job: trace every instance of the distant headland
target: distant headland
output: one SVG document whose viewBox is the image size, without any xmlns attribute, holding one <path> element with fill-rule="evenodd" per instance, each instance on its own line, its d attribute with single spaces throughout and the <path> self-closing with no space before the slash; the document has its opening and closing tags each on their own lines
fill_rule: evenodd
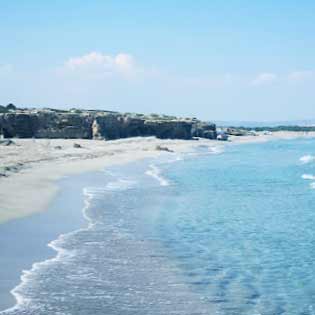
<svg viewBox="0 0 315 315">
<path fill-rule="evenodd" d="M 113 140 L 134 137 L 147 137 L 154 136 L 160 139 L 180 139 L 189 140 L 197 138 L 228 140 L 229 136 L 254 136 L 260 134 L 266 134 L 270 132 L 288 131 L 289 132 L 315 132 L 315 126 L 311 125 L 295 125 L 289 124 L 285 125 L 257 126 L 228 126 L 226 123 L 217 127 L 215 123 L 207 121 L 203 121 L 196 118 L 185 118 L 167 115 L 155 114 L 124 113 L 105 110 L 89 110 L 73 108 L 68 110 L 64 110 L 51 108 L 19 108 L 11 103 L 5 106 L 0 105 L 0 136 L 4 138 L 73 139 Z"/>
<path fill-rule="evenodd" d="M 124 113 L 102 110 L 88 110 L 76 109 L 64 110 L 48 108 L 18 108 L 12 104 L 5 106 L 0 106 L 0 134 L 5 138 L 39 138 L 58 139 L 99 139 L 110 140 L 133 137 L 150 136 L 155 136 L 161 139 L 184 139 L 188 140 L 197 137 L 211 139 L 217 139 L 216 125 L 214 123 L 201 121 L 195 118 L 181 118 L 172 116 L 153 114 L 148 115 L 129 113 Z"/>
</svg>

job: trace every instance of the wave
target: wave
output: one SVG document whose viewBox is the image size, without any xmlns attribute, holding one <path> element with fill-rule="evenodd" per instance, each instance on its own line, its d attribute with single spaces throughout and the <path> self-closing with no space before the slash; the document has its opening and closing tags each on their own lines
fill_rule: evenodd
<svg viewBox="0 0 315 315">
<path fill-rule="evenodd" d="M 189 158 L 197 156 L 206 156 L 210 155 L 215 154 L 215 155 L 224 153 L 224 146 L 218 146 L 220 145 L 210 147 L 205 145 L 201 145 L 197 147 L 200 149 L 185 153 L 185 157 Z"/>
<path fill-rule="evenodd" d="M 0 315 L 11 314 L 16 314 L 15 312 L 26 307 L 31 308 L 37 310 L 39 306 L 31 305 L 33 299 L 23 296 L 23 291 L 32 280 L 32 277 L 35 276 L 38 271 L 45 267 L 60 261 L 64 261 L 71 258 L 75 256 L 75 250 L 71 250 L 63 248 L 62 246 L 66 241 L 70 237 L 82 231 L 88 231 L 95 225 L 92 220 L 87 214 L 87 211 L 90 206 L 91 199 L 94 197 L 96 192 L 100 192 L 101 190 L 97 188 L 92 189 L 84 188 L 83 193 L 85 197 L 84 200 L 84 206 L 82 210 L 83 217 L 87 220 L 88 224 L 87 228 L 81 228 L 71 232 L 59 235 L 58 238 L 54 240 L 46 245 L 51 248 L 57 252 L 56 256 L 52 258 L 47 259 L 43 261 L 33 263 L 31 269 L 27 270 L 22 270 L 22 274 L 20 279 L 20 283 L 13 289 L 10 292 L 14 297 L 17 303 L 12 307 L 2 311 L 0 311 Z"/>
<path fill-rule="evenodd" d="M 118 179 L 118 180 L 110 182 L 104 187 L 87 187 L 83 188 L 84 204 L 82 211 L 83 216 L 88 223 L 87 228 L 81 228 L 71 232 L 59 235 L 57 239 L 50 242 L 46 245 L 58 253 L 52 258 L 42 261 L 33 263 L 31 269 L 27 270 L 22 270 L 22 274 L 20 278 L 20 283 L 9 292 L 14 296 L 16 303 L 14 306 L 0 312 L 0 315 L 4 315 L 15 314 L 25 308 L 34 310 L 34 313 L 39 306 L 32 305 L 32 299 L 24 295 L 24 292 L 36 275 L 41 269 L 57 262 L 64 261 L 75 256 L 76 252 L 75 250 L 65 249 L 63 246 L 69 238 L 80 232 L 92 229 L 97 224 L 87 215 L 87 210 L 90 208 L 92 199 L 97 199 L 110 191 L 125 190 L 134 186 L 138 182 L 124 179 Z"/>
<path fill-rule="evenodd" d="M 169 158 L 166 162 L 165 160 L 165 163 L 172 163 L 184 160 L 183 154 L 176 154 L 173 158 Z"/>
<path fill-rule="evenodd" d="M 315 175 L 307 174 L 303 174 L 302 177 L 303 179 L 308 180 L 315 180 Z"/>
<path fill-rule="evenodd" d="M 212 154 L 220 154 L 224 152 L 224 147 L 222 146 L 211 146 L 211 147 L 203 145 L 200 145 L 199 148 L 202 149 L 206 149 L 206 151 L 199 151 L 195 150 L 191 152 L 186 152 L 181 154 L 177 154 L 176 156 L 172 158 L 168 158 L 168 160 L 163 162 L 166 163 L 172 163 L 184 160 L 188 158 L 188 159 L 196 156 L 200 156 Z M 161 170 L 154 164 L 150 164 L 148 170 L 144 173 L 154 178 L 159 182 L 161 186 L 168 186 L 171 184 L 170 183 L 166 178 L 161 175 Z"/>
<path fill-rule="evenodd" d="M 108 183 L 105 188 L 107 190 L 124 190 L 129 189 L 133 187 L 137 184 L 137 181 L 131 180 L 122 179 L 118 179 L 118 180 L 111 182 Z"/>
<path fill-rule="evenodd" d="M 149 167 L 149 170 L 148 170 L 144 173 L 154 178 L 159 182 L 161 186 L 169 186 L 170 184 L 168 180 L 164 178 L 161 174 L 161 170 L 155 165 L 151 164 Z"/>
<path fill-rule="evenodd" d="M 315 182 L 312 182 L 310 185 L 311 189 L 315 189 Z"/>
<path fill-rule="evenodd" d="M 21 275 L 20 282 L 14 289 L 10 291 L 16 300 L 16 304 L 12 307 L 3 311 L 0 311 L 0 315 L 11 314 L 16 314 L 15 312 L 25 308 L 33 310 L 38 310 L 39 306 L 35 305 L 32 305 L 32 299 L 24 295 L 23 292 L 32 281 L 38 271 L 39 271 L 43 268 L 60 261 L 64 261 L 67 259 L 69 259 L 75 255 L 75 250 L 64 249 L 61 245 L 65 242 L 67 238 L 82 230 L 86 230 L 90 228 L 82 229 L 71 232 L 66 234 L 62 234 L 55 240 L 46 245 L 51 248 L 57 252 L 56 256 L 43 261 L 33 263 L 33 264 L 30 270 L 23 270 Z"/>
<path fill-rule="evenodd" d="M 209 149 L 210 153 L 215 154 L 220 154 L 224 152 L 224 147 L 222 146 L 213 146 L 215 147 L 210 147 Z"/>
<path fill-rule="evenodd" d="M 304 164 L 311 163 L 309 162 L 314 162 L 315 160 L 315 156 L 309 155 L 305 155 L 304 157 L 303 155 L 300 159 L 300 163 L 301 162 Z"/>
</svg>

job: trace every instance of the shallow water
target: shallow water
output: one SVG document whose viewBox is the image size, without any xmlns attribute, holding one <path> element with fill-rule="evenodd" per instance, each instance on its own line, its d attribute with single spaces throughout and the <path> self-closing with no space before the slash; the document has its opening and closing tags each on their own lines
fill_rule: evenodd
<svg viewBox="0 0 315 315">
<path fill-rule="evenodd" d="M 186 281 L 194 284 L 194 290 L 216 305 L 219 314 L 313 314 L 315 305 L 315 228 L 315 202 L 312 181 L 303 179 L 302 174 L 315 174 L 315 164 L 303 163 L 302 156 L 314 152 L 314 139 L 269 142 L 264 144 L 254 144 L 227 148 L 224 154 L 191 161 L 175 165 L 169 175 L 170 180 L 175 183 L 175 189 L 182 200 L 177 202 L 161 216 L 160 228 L 163 239 L 186 276 Z"/>
<path fill-rule="evenodd" d="M 0 314 L 162 314 L 262 314 L 266 315 L 287 314 L 314 314 L 315 300 L 315 255 L 314 244 L 315 202 L 312 175 L 315 175 L 315 164 L 312 158 L 315 140 L 290 140 L 255 144 L 228 146 L 222 154 L 207 153 L 202 147 L 198 155 L 175 156 L 161 160 L 140 162 L 94 174 L 93 181 L 83 190 L 86 204 L 83 211 L 88 223 L 87 227 L 62 236 L 49 245 L 58 252 L 57 257 L 34 265 L 32 270 L 24 274 L 22 283 L 13 291 L 19 303 L 13 308 Z"/>
</svg>

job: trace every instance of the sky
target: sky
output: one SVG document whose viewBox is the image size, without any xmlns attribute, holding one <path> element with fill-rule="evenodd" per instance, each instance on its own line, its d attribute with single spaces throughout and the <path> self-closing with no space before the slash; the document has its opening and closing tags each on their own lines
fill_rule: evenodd
<svg viewBox="0 0 315 315">
<path fill-rule="evenodd" d="M 315 119 L 315 2 L 308 0 L 266 0 L 262 1 L 244 0 L 179 0 L 113 0 L 52 0 L 48 1 L 32 0 L 0 0 L 0 104 L 12 103 L 24 107 L 41 107 L 103 109 L 127 112 L 158 113 L 195 117 L 206 120 L 224 120 L 263 121 Z"/>
</svg>

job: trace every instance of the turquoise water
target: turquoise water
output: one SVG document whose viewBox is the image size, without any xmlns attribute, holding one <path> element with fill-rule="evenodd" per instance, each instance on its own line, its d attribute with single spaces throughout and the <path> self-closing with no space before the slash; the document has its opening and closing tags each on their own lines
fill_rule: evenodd
<svg viewBox="0 0 315 315">
<path fill-rule="evenodd" d="M 95 174 L 92 181 L 83 189 L 86 205 L 83 212 L 88 223 L 86 227 L 61 236 L 50 244 L 58 253 L 56 258 L 35 264 L 32 270 L 25 274 L 22 282 L 13 292 L 18 302 L 16 306 L 2 314 L 65 314 L 69 315 L 116 314 L 163 314 L 281 315 L 310 315 L 315 313 L 315 192 L 313 184 L 315 172 L 314 139 L 300 139 L 241 145 L 228 145 L 221 154 L 210 153 L 204 148 L 200 148 L 198 154 L 175 156 L 171 154 L 163 159 L 145 161 Z"/>
<path fill-rule="evenodd" d="M 165 244 L 195 290 L 206 297 L 210 302 L 215 304 L 219 314 L 314 314 L 315 300 L 315 192 L 308 181 L 302 179 L 302 174 L 315 174 L 315 164 L 303 164 L 299 161 L 302 156 L 313 152 L 314 140 L 290 140 L 229 147 L 224 154 L 174 164 L 168 175 L 174 185 L 177 198 L 172 204 L 160 217 L 159 228 Z"/>
</svg>

